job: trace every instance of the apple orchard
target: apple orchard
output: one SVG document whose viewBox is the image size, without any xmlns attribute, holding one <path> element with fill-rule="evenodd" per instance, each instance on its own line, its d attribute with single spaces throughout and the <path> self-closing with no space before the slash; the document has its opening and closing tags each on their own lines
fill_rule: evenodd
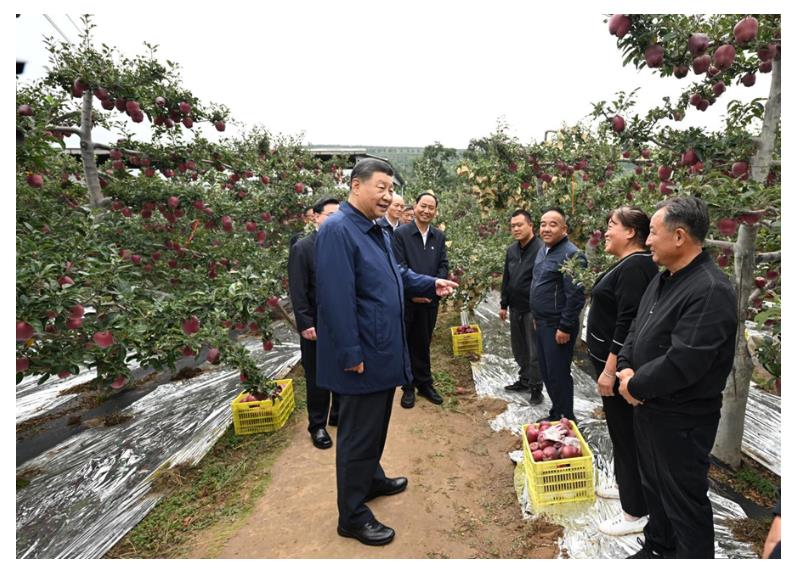
<svg viewBox="0 0 798 567">
<path fill-rule="evenodd" d="M 131 59 L 108 46 L 93 47 L 91 19 L 84 18 L 85 31 L 78 46 L 48 41 L 51 68 L 44 79 L 17 85 L 17 128 L 25 139 L 17 144 L 16 224 L 17 276 L 17 382 L 29 375 L 65 377 L 87 367 L 96 369 L 98 386 L 115 391 L 131 384 L 130 364 L 172 370 L 180 358 L 204 356 L 208 362 L 239 368 L 244 388 L 257 395 L 273 395 L 276 386 L 265 379 L 236 337 L 245 332 L 262 338 L 264 350 L 273 348 L 267 327 L 287 294 L 286 267 L 290 235 L 303 230 L 302 210 L 322 194 L 345 196 L 344 162 L 313 157 L 300 140 L 253 127 L 234 137 L 224 133 L 232 114 L 226 107 L 201 101 L 182 85 L 176 64 L 160 62 L 155 46 Z M 781 24 L 779 15 L 611 15 L 606 23 L 619 50 L 618 64 L 685 81 L 681 95 L 641 114 L 636 111 L 635 92 L 618 92 L 614 101 L 594 101 L 588 120 L 561 127 L 552 140 L 526 144 L 509 136 L 503 125 L 488 137 L 472 140 L 462 155 L 435 144 L 414 165 L 408 195 L 432 188 L 443 202 L 437 222 L 446 229 L 452 278 L 462 286 L 450 301 L 449 309 L 471 309 L 499 283 L 505 248 L 509 242 L 507 215 L 520 206 L 535 214 L 544 206 L 559 205 L 570 215 L 571 239 L 586 250 L 589 268 L 565 267 L 588 288 L 609 261 L 599 246 L 609 210 L 629 202 L 649 211 L 667 195 L 696 195 L 708 202 L 713 220 L 707 245 L 737 287 L 739 327 L 735 365 L 724 393 L 723 414 L 714 454 L 733 466 L 739 465 L 744 411 L 753 368 L 744 325 L 751 320 L 771 337 L 755 354 L 775 379 L 780 378 L 780 278 Z M 716 131 L 678 125 L 688 113 L 700 113 L 716 103 L 726 107 L 725 125 Z M 749 86 L 766 77 L 772 82 L 768 99 L 731 99 L 724 92 L 732 84 Z M 150 125 L 151 139 L 142 142 L 128 131 L 130 122 Z M 116 133 L 117 142 L 106 146 L 92 140 L 99 127 Z M 67 138 L 80 140 L 79 159 L 63 151 Z"/>
</svg>

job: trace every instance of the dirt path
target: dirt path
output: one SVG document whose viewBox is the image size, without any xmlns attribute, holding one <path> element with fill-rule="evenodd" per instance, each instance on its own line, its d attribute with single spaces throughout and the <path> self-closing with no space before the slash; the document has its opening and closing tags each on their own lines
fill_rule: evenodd
<svg viewBox="0 0 798 567">
<path fill-rule="evenodd" d="M 408 476 L 409 488 L 399 495 L 379 498 L 369 504 L 376 517 L 398 531 L 395 540 L 386 547 L 370 547 L 336 535 L 335 449 L 322 451 L 314 448 L 309 439 L 304 418 L 293 425 L 291 444 L 273 465 L 271 482 L 250 516 L 234 525 L 216 526 L 196 536 L 188 558 L 548 558 L 556 556 L 561 527 L 541 522 L 522 521 L 513 485 L 514 465 L 507 456 L 508 451 L 519 447 L 520 440 L 507 432 L 493 432 L 487 424 L 490 419 L 504 410 L 505 402 L 475 398 L 473 388 L 467 388 L 455 410 L 445 410 L 421 398 L 412 410 L 401 409 L 396 395 L 386 449 L 382 462 L 388 476 Z"/>
</svg>

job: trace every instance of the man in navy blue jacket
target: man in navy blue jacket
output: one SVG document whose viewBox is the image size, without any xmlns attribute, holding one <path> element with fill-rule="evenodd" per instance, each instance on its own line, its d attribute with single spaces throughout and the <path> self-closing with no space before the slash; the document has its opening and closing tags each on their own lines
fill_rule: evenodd
<svg viewBox="0 0 798 567">
<path fill-rule="evenodd" d="M 577 254 L 585 266 L 586 260 L 579 250 L 567 237 L 567 220 L 563 211 L 555 206 L 543 211 L 539 231 L 543 244 L 536 257 L 530 294 L 530 307 L 535 316 L 540 372 L 552 405 L 547 420 L 559 420 L 562 416 L 574 420 L 573 405 L 573 379 L 570 371 L 574 347 L 579 330 L 579 316 L 585 301 L 584 289 L 562 274 L 560 270 L 565 261 Z"/>
<path fill-rule="evenodd" d="M 339 414 L 336 451 L 336 467 L 339 535 L 354 538 L 367 545 L 385 545 L 393 540 L 395 531 L 378 521 L 365 503 L 373 498 L 399 493 L 407 487 L 407 478 L 388 478 L 379 464 L 386 440 L 395 389 L 411 383 L 410 365 L 404 329 L 404 293 L 431 298 L 450 294 L 457 283 L 414 273 L 397 265 L 389 239 L 375 221 L 386 213 L 393 193 L 393 169 L 384 161 L 368 157 L 358 162 L 352 171 L 348 201 L 340 206 L 339 212 L 322 225 L 316 240 L 318 322 L 317 335 L 318 368 L 325 370 L 317 375 L 318 385 L 339 394 Z"/>
<path fill-rule="evenodd" d="M 430 224 L 437 214 L 438 199 L 435 195 L 425 192 L 416 197 L 415 218 L 413 222 L 401 226 L 395 230 L 393 238 L 393 251 L 399 265 L 409 268 L 415 272 L 441 278 L 448 278 L 448 262 L 444 233 Z M 417 297 L 407 294 L 405 304 L 405 324 L 413 377 L 413 384 L 403 387 L 401 406 L 408 409 L 415 405 L 415 390 L 434 404 L 442 405 L 443 399 L 434 387 L 431 370 L 430 347 L 438 311 L 438 300 L 424 297 Z"/>
</svg>

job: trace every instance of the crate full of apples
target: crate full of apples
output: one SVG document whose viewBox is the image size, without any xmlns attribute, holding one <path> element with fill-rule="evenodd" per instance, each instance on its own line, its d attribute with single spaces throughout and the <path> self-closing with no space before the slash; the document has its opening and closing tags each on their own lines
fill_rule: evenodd
<svg viewBox="0 0 798 567">
<path fill-rule="evenodd" d="M 559 421 L 534 423 L 522 426 L 524 462 L 530 497 L 536 506 L 542 506 L 591 500 L 595 499 L 594 488 L 593 455 L 575 423 L 565 418 Z"/>
<path fill-rule="evenodd" d="M 473 354 L 482 355 L 482 334 L 479 325 L 475 324 L 464 324 L 462 325 L 450 327 L 451 337 L 452 335 L 453 353 L 456 356 L 465 356 L 469 354 Z"/>
</svg>

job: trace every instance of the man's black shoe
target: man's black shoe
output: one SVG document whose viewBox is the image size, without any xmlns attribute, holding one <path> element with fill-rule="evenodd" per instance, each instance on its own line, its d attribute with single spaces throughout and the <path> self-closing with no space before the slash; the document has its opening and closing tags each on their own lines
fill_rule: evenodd
<svg viewBox="0 0 798 567">
<path fill-rule="evenodd" d="M 520 392 L 529 391 L 530 387 L 526 384 L 523 383 L 519 380 L 510 385 L 504 387 L 505 390 L 515 392 Z"/>
<path fill-rule="evenodd" d="M 384 525 L 375 519 L 356 529 L 348 529 L 338 526 L 337 531 L 340 536 L 356 539 L 365 545 L 380 546 L 385 545 L 391 542 L 395 535 L 395 531 L 391 528 Z"/>
<path fill-rule="evenodd" d="M 425 384 L 418 388 L 419 395 L 424 397 L 434 404 L 438 405 L 442 404 L 444 400 L 431 384 Z"/>
<path fill-rule="evenodd" d="M 311 438 L 314 446 L 320 449 L 326 449 L 331 448 L 333 444 L 331 439 L 325 428 L 320 428 L 311 433 Z"/>
<path fill-rule="evenodd" d="M 653 547 L 649 545 L 638 537 L 637 541 L 642 547 L 639 551 L 627 557 L 626 559 L 665 559 L 667 555 L 655 551 Z"/>
<path fill-rule="evenodd" d="M 409 409 L 414 407 L 415 403 L 415 392 L 412 388 L 408 390 L 403 390 L 403 392 L 400 403 L 403 408 Z"/>
<path fill-rule="evenodd" d="M 534 389 L 531 391 L 530 404 L 533 405 L 538 405 L 544 402 L 544 398 L 542 390 L 538 389 Z"/>
<path fill-rule="evenodd" d="M 404 491 L 407 487 L 408 483 L 408 479 L 405 477 L 396 477 L 394 478 L 387 478 L 377 487 L 372 487 L 364 501 L 367 502 L 377 497 L 397 494 Z"/>
</svg>

